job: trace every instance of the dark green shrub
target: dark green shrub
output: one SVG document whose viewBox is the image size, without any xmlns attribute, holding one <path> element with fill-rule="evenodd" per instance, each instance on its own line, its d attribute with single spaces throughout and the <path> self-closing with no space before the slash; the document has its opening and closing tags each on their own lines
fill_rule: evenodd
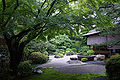
<svg viewBox="0 0 120 80">
<path fill-rule="evenodd" d="M 110 57 L 110 58 L 106 63 L 106 72 L 108 76 L 109 79 L 112 80 L 120 80 L 120 55 L 118 54 L 116 55 L 114 55 Z"/>
<path fill-rule="evenodd" d="M 35 64 L 42 64 L 46 62 L 47 62 L 47 61 L 49 57 L 48 55 L 43 54 L 39 52 L 33 52 L 31 56 L 30 55 L 30 60 L 32 60 L 32 63 Z"/>
<path fill-rule="evenodd" d="M 88 49 L 87 54 L 92 55 L 94 54 L 94 51 L 93 50 L 89 50 Z"/>
<path fill-rule="evenodd" d="M 81 58 L 82 63 L 83 62 L 87 62 L 89 60 L 86 58 Z"/>
<path fill-rule="evenodd" d="M 27 76 L 31 74 L 32 74 L 32 67 L 29 61 L 23 61 L 25 62 L 21 62 L 18 67 L 18 72 L 20 76 Z"/>
</svg>

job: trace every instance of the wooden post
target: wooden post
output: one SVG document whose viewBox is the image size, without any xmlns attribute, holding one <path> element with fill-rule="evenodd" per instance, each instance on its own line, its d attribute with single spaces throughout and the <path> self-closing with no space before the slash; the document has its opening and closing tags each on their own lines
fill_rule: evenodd
<svg viewBox="0 0 120 80">
<path fill-rule="evenodd" d="M 93 46 L 93 50 L 95 51 L 95 46 Z"/>
<path fill-rule="evenodd" d="M 91 50 L 91 45 L 89 45 L 89 50 Z"/>
</svg>

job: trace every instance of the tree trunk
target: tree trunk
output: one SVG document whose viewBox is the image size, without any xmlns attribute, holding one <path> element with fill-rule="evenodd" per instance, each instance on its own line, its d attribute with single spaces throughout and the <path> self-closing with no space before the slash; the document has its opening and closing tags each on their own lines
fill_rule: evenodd
<svg viewBox="0 0 120 80">
<path fill-rule="evenodd" d="M 14 40 L 7 41 L 7 45 L 10 53 L 10 63 L 11 75 L 16 76 L 17 76 L 18 72 L 18 66 L 20 62 L 22 59 L 24 47 L 19 47 L 19 46 L 18 42 L 14 39 Z"/>
</svg>

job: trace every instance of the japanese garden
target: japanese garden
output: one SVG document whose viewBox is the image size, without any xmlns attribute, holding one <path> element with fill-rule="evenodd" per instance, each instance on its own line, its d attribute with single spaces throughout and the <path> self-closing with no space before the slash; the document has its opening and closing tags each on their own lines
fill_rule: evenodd
<svg viewBox="0 0 120 80">
<path fill-rule="evenodd" d="M 120 0 L 0 0 L 0 80 L 120 80 L 120 22 Z"/>
</svg>

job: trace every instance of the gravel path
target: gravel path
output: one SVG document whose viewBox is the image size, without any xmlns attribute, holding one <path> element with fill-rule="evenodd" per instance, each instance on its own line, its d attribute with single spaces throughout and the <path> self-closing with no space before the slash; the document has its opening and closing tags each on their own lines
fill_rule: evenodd
<svg viewBox="0 0 120 80">
<path fill-rule="evenodd" d="M 72 62 L 73 63 L 69 64 L 68 61 L 70 61 L 70 57 L 77 57 L 77 55 L 67 56 L 62 57 L 64 58 L 54 58 L 54 55 L 51 55 L 50 58 L 51 61 L 48 62 L 44 64 L 38 66 L 38 67 L 49 68 L 53 68 L 53 69 L 63 73 L 103 73 L 107 70 L 105 70 L 105 65 L 104 67 L 103 62 L 98 61 L 100 62 L 90 62 L 88 63 L 89 62 L 85 63 L 82 62 L 77 60 Z M 102 66 L 101 64 L 102 62 Z"/>
</svg>

